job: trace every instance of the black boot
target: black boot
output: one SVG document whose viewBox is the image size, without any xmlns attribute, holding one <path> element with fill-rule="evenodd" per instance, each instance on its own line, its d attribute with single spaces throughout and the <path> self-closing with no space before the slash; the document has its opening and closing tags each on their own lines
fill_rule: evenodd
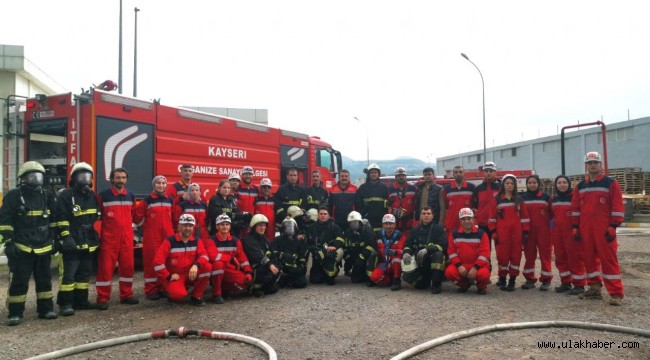
<svg viewBox="0 0 650 360">
<path fill-rule="evenodd" d="M 432 282 L 431 291 L 432 294 L 440 294 L 442 291 L 441 287 L 441 283 L 439 282 Z"/>
<path fill-rule="evenodd" d="M 399 278 L 392 278 L 391 281 L 391 291 L 397 291 L 401 289 L 401 279 Z"/>
<path fill-rule="evenodd" d="M 508 281 L 508 283 L 504 290 L 509 292 L 513 292 L 515 288 L 515 284 L 516 278 L 512 276 L 511 276 Z"/>
<path fill-rule="evenodd" d="M 506 277 L 504 276 L 500 276 L 496 285 L 498 286 L 496 287 L 502 288 L 506 286 Z"/>
</svg>

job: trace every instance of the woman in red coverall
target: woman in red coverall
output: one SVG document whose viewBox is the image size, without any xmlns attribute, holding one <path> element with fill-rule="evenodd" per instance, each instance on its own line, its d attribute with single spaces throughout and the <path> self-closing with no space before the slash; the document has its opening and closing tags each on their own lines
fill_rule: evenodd
<svg viewBox="0 0 650 360">
<path fill-rule="evenodd" d="M 173 218 L 175 222 L 174 226 L 177 226 L 177 220 L 182 214 L 187 213 L 192 215 L 196 219 L 195 234 L 199 236 L 199 238 L 204 239 L 210 238 L 208 233 L 206 216 L 207 214 L 207 205 L 205 201 L 201 199 L 201 190 L 199 184 L 193 183 L 187 186 L 188 188 L 184 195 L 179 200 L 174 209 Z"/>
<path fill-rule="evenodd" d="M 553 277 L 551 265 L 552 248 L 550 222 L 551 198 L 548 194 L 544 193 L 540 190 L 540 180 L 538 175 L 532 175 L 526 178 L 527 191 L 521 195 L 530 217 L 530 235 L 528 241 L 523 243 L 525 259 L 523 274 L 527 281 L 522 285 L 522 289 L 530 289 L 535 288 L 535 284 L 537 280 L 535 273 L 535 266 L 538 250 L 541 263 L 541 272 L 539 280 L 541 281 L 540 291 L 548 291 L 550 288 L 550 283 Z"/>
<path fill-rule="evenodd" d="M 516 278 L 520 272 L 520 265 L 522 253 L 522 240 L 528 237 L 529 223 L 529 217 L 526 207 L 517 191 L 516 178 L 513 174 L 506 174 L 503 179 L 500 185 L 499 191 L 493 201 L 493 205 L 490 209 L 489 222 L 489 228 L 492 233 L 492 239 L 495 245 L 499 269 L 498 272 L 499 279 L 497 284 L 503 291 L 514 291 Z M 511 275 L 506 286 L 506 275 Z"/>
</svg>

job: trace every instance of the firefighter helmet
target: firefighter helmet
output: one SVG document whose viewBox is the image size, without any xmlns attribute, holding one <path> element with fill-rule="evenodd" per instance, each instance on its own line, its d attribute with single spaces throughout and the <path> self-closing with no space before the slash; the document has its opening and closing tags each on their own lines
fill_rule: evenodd
<svg viewBox="0 0 650 360">
<path fill-rule="evenodd" d="M 73 176 L 76 172 L 81 171 L 87 171 L 91 173 L 91 174 L 94 173 L 92 166 L 87 163 L 83 162 L 79 162 L 73 166 L 71 172 L 71 176 Z"/>
<path fill-rule="evenodd" d="M 312 208 L 308 210 L 307 213 L 308 216 L 311 221 L 316 221 L 318 217 L 318 210 Z"/>
<path fill-rule="evenodd" d="M 497 169 L 497 167 L 495 163 L 491 161 L 486 161 L 483 167 L 483 171 L 484 170 L 490 169 L 496 171 Z"/>
<path fill-rule="evenodd" d="M 39 172 L 43 174 L 46 172 L 44 167 L 39 163 L 35 161 L 27 161 L 19 168 L 18 177 L 22 177 L 26 174 L 32 172 Z"/>
<path fill-rule="evenodd" d="M 263 186 L 272 186 L 272 182 L 271 179 L 267 178 L 263 178 L 264 179 L 261 179 L 260 184 L 261 188 Z"/>
<path fill-rule="evenodd" d="M 402 279 L 407 283 L 412 284 L 416 283 L 420 276 L 420 272 L 417 265 L 417 262 L 412 259 L 410 255 L 406 259 L 402 259 L 401 264 L 402 275 Z M 404 254 L 407 255 L 409 254 Z"/>
<path fill-rule="evenodd" d="M 287 210 L 288 215 L 295 219 L 295 218 L 304 214 L 303 210 L 299 207 L 295 205 L 291 205 L 293 206 L 289 206 L 289 207 Z"/>
<path fill-rule="evenodd" d="M 241 171 L 241 174 L 251 174 L 251 176 L 254 172 L 252 167 L 250 166 L 244 166 Z"/>
<path fill-rule="evenodd" d="M 395 175 L 406 175 L 407 173 L 405 168 L 403 167 L 397 167 L 395 170 L 394 176 Z"/>
<path fill-rule="evenodd" d="M 348 223 L 349 222 L 354 221 L 362 221 L 362 217 L 360 213 L 356 211 L 351 211 L 353 212 L 350 212 L 347 218 Z"/>
<path fill-rule="evenodd" d="M 240 175 L 236 173 L 233 173 L 229 175 L 228 180 L 228 181 L 235 180 L 241 181 L 241 179 Z"/>
<path fill-rule="evenodd" d="M 602 162 L 602 158 L 600 154 L 597 152 L 589 152 L 585 155 L 584 160 L 585 163 L 594 161 L 597 162 Z"/>
<path fill-rule="evenodd" d="M 396 223 L 396 219 L 394 215 L 392 214 L 385 214 L 382 219 L 382 223 Z"/>
<path fill-rule="evenodd" d="M 249 226 L 252 228 L 256 226 L 257 224 L 262 223 L 268 224 L 268 219 L 265 215 L 261 214 L 255 214 L 252 218 Z"/>
<path fill-rule="evenodd" d="M 231 222 L 231 220 L 229 216 L 224 214 L 220 215 L 216 218 L 216 225 L 218 225 L 221 223 L 222 223 L 226 222 L 230 224 Z"/>
<path fill-rule="evenodd" d="M 515 182 L 515 184 L 517 179 L 516 179 L 515 175 L 511 174 L 506 174 L 502 177 L 502 181 L 504 181 L 508 178 L 512 178 Z"/>
<path fill-rule="evenodd" d="M 380 174 L 381 172 L 380 167 L 375 163 L 373 163 L 367 166 L 366 172 L 370 173 L 370 170 L 377 170 Z"/>
<path fill-rule="evenodd" d="M 462 208 L 459 212 L 459 219 L 460 219 L 468 217 L 473 218 L 474 216 L 472 209 L 468 208 Z"/>
<path fill-rule="evenodd" d="M 187 214 L 182 214 L 179 218 L 178 224 L 188 224 L 195 225 L 195 219 L 193 215 L 189 214 L 185 213 Z"/>
</svg>

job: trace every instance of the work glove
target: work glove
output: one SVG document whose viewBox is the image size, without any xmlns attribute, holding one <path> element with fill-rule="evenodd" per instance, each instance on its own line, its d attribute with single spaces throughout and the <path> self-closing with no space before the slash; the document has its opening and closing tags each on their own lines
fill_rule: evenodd
<svg viewBox="0 0 650 360">
<path fill-rule="evenodd" d="M 397 250 L 392 249 L 388 249 L 386 252 L 386 255 L 389 256 L 393 256 L 397 255 Z"/>
<path fill-rule="evenodd" d="M 492 235 L 492 240 L 493 240 L 495 245 L 499 244 L 498 243 L 498 236 L 496 232 L 496 230 Z"/>
<path fill-rule="evenodd" d="M 575 241 L 580 241 L 581 239 L 581 237 L 578 228 L 573 228 L 572 231 L 572 236 Z"/>
<path fill-rule="evenodd" d="M 252 274 L 248 273 L 245 276 L 244 280 L 244 284 L 247 286 L 248 286 L 252 285 L 253 281 L 253 277 Z"/>
<path fill-rule="evenodd" d="M 62 251 L 65 252 L 71 252 L 75 250 L 76 248 L 76 242 L 69 236 L 68 236 L 64 238 L 62 242 Z"/>
<path fill-rule="evenodd" d="M 236 269 L 238 269 L 240 268 L 240 264 L 236 257 L 235 256 L 231 256 L 230 261 L 231 264 L 235 266 Z"/>
<path fill-rule="evenodd" d="M 7 258 L 8 259 L 17 257 L 17 250 L 16 248 L 11 241 L 6 241 L 4 244 L 4 253 Z"/>
<path fill-rule="evenodd" d="M 402 259 L 404 264 L 406 265 L 410 265 L 412 258 L 410 254 L 406 253 L 404 253 Z"/>
<path fill-rule="evenodd" d="M 615 240 L 616 238 L 616 228 L 612 226 L 609 226 L 605 233 L 605 237 L 608 243 L 609 243 Z"/>
</svg>

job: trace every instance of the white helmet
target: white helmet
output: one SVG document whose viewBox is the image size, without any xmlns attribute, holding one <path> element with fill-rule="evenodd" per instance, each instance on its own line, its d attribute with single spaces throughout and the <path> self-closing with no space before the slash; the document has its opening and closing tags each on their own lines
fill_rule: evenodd
<svg viewBox="0 0 650 360">
<path fill-rule="evenodd" d="M 597 152 L 589 152 L 585 155 L 584 160 L 585 163 L 593 161 L 602 162 L 602 158 L 600 154 Z"/>
<path fill-rule="evenodd" d="M 495 163 L 491 161 L 486 161 L 483 167 L 483 170 L 490 169 L 496 171 L 497 169 L 497 167 Z"/>
<path fill-rule="evenodd" d="M 370 172 L 370 170 L 377 170 L 380 174 L 381 172 L 380 167 L 375 163 L 373 163 L 369 165 L 366 170 L 368 172 Z"/>
<path fill-rule="evenodd" d="M 508 178 L 512 178 L 516 183 L 516 179 L 517 180 L 515 175 L 511 174 L 506 174 L 502 177 L 502 181 L 504 181 Z"/>
<path fill-rule="evenodd" d="M 362 217 L 360 213 L 356 211 L 351 211 L 353 212 L 350 212 L 347 218 L 348 223 L 349 222 L 354 221 L 362 221 Z"/>
<path fill-rule="evenodd" d="M 18 173 L 18 177 L 22 177 L 25 174 L 31 172 L 39 172 L 43 174 L 46 172 L 44 167 L 39 163 L 35 161 L 28 161 L 21 165 L 21 166 Z"/>
<path fill-rule="evenodd" d="M 318 217 L 318 210 L 314 209 L 316 208 L 312 208 L 307 211 L 308 218 L 309 217 L 311 221 L 316 221 Z"/>
<path fill-rule="evenodd" d="M 182 214 L 179 218 L 178 224 L 188 224 L 195 225 L 196 223 L 194 216 L 186 213 L 187 214 Z"/>
<path fill-rule="evenodd" d="M 87 163 L 83 162 L 79 162 L 73 166 L 71 172 L 71 176 L 74 175 L 75 172 L 85 170 L 85 171 L 89 171 L 90 173 L 94 173 L 92 166 Z"/>
<path fill-rule="evenodd" d="M 250 166 L 244 166 L 241 171 L 241 174 L 247 174 L 247 173 L 252 175 L 254 172 L 253 173 L 253 168 Z"/>
<path fill-rule="evenodd" d="M 229 216 L 224 214 L 223 215 L 219 215 L 216 219 L 216 225 L 217 225 L 224 222 L 231 223 L 231 220 Z"/>
<path fill-rule="evenodd" d="M 473 218 L 474 216 L 472 209 L 468 208 L 462 208 L 459 212 L 459 219 L 460 219 L 468 217 Z"/>
<path fill-rule="evenodd" d="M 256 226 L 256 225 L 260 223 L 264 223 L 268 224 L 268 219 L 265 215 L 261 214 L 256 214 L 251 218 L 250 225 L 248 225 L 252 228 Z"/>
<path fill-rule="evenodd" d="M 291 205 L 287 210 L 287 214 L 293 218 L 295 218 L 304 214 L 303 210 L 299 207 L 295 205 Z"/>
<path fill-rule="evenodd" d="M 396 219 L 394 215 L 392 214 L 385 214 L 382 219 L 382 223 L 396 223 Z"/>
<path fill-rule="evenodd" d="M 271 179 L 267 178 L 262 178 L 260 182 L 260 186 L 272 186 L 272 182 Z"/>
<path fill-rule="evenodd" d="M 402 174 L 406 175 L 407 173 L 405 168 L 403 167 L 397 167 L 395 170 L 395 171 L 394 175 L 398 175 Z"/>
<path fill-rule="evenodd" d="M 229 175 L 228 180 L 229 181 L 235 179 L 239 181 L 241 181 L 241 179 L 240 175 L 236 173 L 233 173 Z"/>
</svg>

